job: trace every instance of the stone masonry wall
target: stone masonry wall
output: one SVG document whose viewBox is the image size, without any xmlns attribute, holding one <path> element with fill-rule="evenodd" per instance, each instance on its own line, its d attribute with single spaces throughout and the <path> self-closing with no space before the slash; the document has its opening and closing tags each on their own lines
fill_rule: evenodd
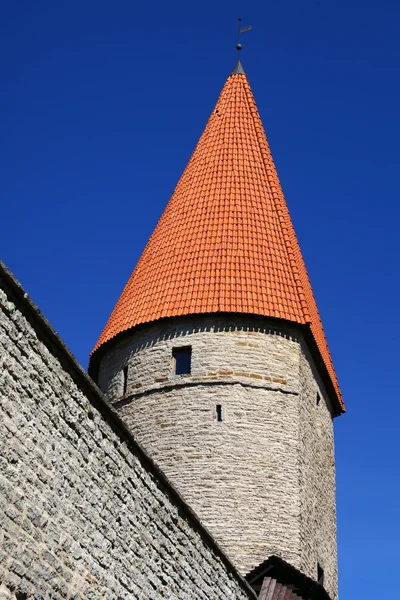
<svg viewBox="0 0 400 600">
<path fill-rule="evenodd" d="M 241 572 L 246 573 L 273 554 L 277 554 L 313 578 L 317 579 L 317 562 L 323 563 L 329 594 L 336 597 L 336 549 L 335 490 L 332 464 L 333 442 L 332 420 L 324 399 L 318 408 L 315 401 L 318 388 L 309 360 L 304 359 L 305 346 L 300 330 L 253 317 L 219 315 L 213 316 L 181 318 L 148 325 L 113 345 L 100 363 L 99 384 L 143 445 L 177 487 Z M 173 371 L 173 348 L 192 346 L 192 367 L 190 375 L 176 376 Z M 128 369 L 128 378 L 124 396 L 123 368 Z M 222 407 L 222 423 L 217 420 L 216 404 Z"/>
<path fill-rule="evenodd" d="M 337 598 L 338 579 L 337 566 L 336 522 L 336 493 L 334 447 L 334 434 L 329 401 L 322 382 L 315 369 L 307 348 L 303 343 L 300 358 L 300 379 L 302 387 L 301 393 L 300 416 L 301 425 L 300 438 L 301 515 L 302 519 L 301 534 L 302 555 L 303 559 L 302 570 L 307 573 L 311 573 L 318 562 L 324 571 L 324 585 L 333 599 Z"/>
<path fill-rule="evenodd" d="M 37 599 L 114 600 L 118 599 L 245 600 L 256 597 L 171 486 L 134 441 L 126 428 L 67 351 L 9 274 L 0 269 L 1 282 L 8 295 L 0 290 L 0 413 L 1 425 L 0 448 L 0 599 Z"/>
</svg>

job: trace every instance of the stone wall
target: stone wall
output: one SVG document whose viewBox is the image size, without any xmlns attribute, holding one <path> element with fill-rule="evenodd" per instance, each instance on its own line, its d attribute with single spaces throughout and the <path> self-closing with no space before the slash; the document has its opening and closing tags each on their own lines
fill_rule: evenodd
<svg viewBox="0 0 400 600">
<path fill-rule="evenodd" d="M 27 598 L 91 600 L 119 599 L 246 600 L 256 597 L 177 493 L 133 439 L 129 431 L 78 365 L 8 272 L 1 266 L 0 317 L 0 417 L 2 425 L 0 440 L 0 598 L 23 600 Z"/>
<path fill-rule="evenodd" d="M 325 571 L 327 589 L 334 599 L 337 594 L 335 492 L 333 458 L 333 425 L 327 397 L 314 369 L 300 329 L 245 315 L 217 315 L 166 320 L 140 328 L 110 346 L 99 366 L 99 385 L 113 402 L 138 439 L 177 487 L 240 571 L 246 573 L 273 554 L 280 556 L 316 580 L 318 561 Z M 189 375 L 175 376 L 173 370 L 173 350 L 183 346 L 192 346 L 192 369 Z M 217 420 L 217 405 L 222 406 L 222 423 Z M 123 377 L 124 367 L 128 376 L 125 395 Z M 317 407 L 316 401 L 317 391 L 322 399 Z"/>
<path fill-rule="evenodd" d="M 337 566 L 336 519 L 336 495 L 333 422 L 331 416 L 331 410 L 323 384 L 315 369 L 307 348 L 303 343 L 300 358 L 301 401 L 300 406 L 300 450 L 301 512 L 302 524 L 301 528 L 302 570 L 306 573 L 312 574 L 316 564 L 320 564 L 324 571 L 324 586 L 329 592 L 332 598 L 337 598 L 338 579 Z"/>
</svg>

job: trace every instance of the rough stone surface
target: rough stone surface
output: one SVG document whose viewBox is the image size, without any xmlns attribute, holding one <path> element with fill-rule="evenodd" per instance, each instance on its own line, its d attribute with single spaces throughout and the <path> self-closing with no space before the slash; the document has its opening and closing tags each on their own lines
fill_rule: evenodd
<svg viewBox="0 0 400 600">
<path fill-rule="evenodd" d="M 43 339 L 43 331 L 32 326 L 32 314 L 27 321 L 14 302 L 14 297 L 0 290 L 0 423 L 0 598 L 22 600 L 29 598 L 42 599 L 107 600 L 116 599 L 247 600 L 255 596 L 167 482 L 151 464 L 113 412 L 97 394 L 84 393 L 77 370 L 56 353 L 54 338 Z"/>
<path fill-rule="evenodd" d="M 301 505 L 301 544 L 303 560 L 303 570 L 310 575 L 318 562 L 324 570 L 325 587 L 333 598 L 337 597 L 338 576 L 337 569 L 336 516 L 336 495 L 333 423 L 328 403 L 324 401 L 324 388 L 313 366 L 313 362 L 304 343 L 301 348 L 300 361 L 301 400 L 300 405 L 300 473 Z M 320 394 L 320 400 L 317 405 L 316 393 Z"/>
<path fill-rule="evenodd" d="M 255 317 L 219 315 L 166 320 L 139 329 L 112 345 L 100 363 L 99 383 L 141 443 L 176 486 L 240 571 L 246 573 L 273 554 L 280 556 L 309 576 L 317 579 L 317 563 L 325 570 L 325 587 L 333 598 L 337 598 L 337 567 L 333 427 L 328 398 L 314 367 L 300 330 Z M 182 346 L 192 346 L 192 367 L 190 375 L 175 376 L 173 368 L 173 349 Z M 222 406 L 222 422 L 217 422 L 217 404 Z M 128 371 L 125 395 L 123 369 Z M 321 399 L 317 406 L 317 392 Z"/>
</svg>

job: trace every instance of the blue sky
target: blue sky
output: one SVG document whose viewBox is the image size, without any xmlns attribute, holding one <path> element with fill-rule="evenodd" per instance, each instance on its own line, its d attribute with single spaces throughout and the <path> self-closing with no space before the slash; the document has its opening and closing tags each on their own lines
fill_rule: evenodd
<svg viewBox="0 0 400 600">
<path fill-rule="evenodd" d="M 0 25 L 1 86 L 0 103 L 0 185 L 2 216 L 0 255 L 85 368 L 89 354 L 166 203 L 200 135 L 225 80 L 235 63 L 236 17 L 254 29 L 243 37 L 242 59 L 260 111 L 311 278 L 349 413 L 336 420 L 340 600 L 369 599 L 391 595 L 399 568 L 399 434 L 400 412 L 397 387 L 400 329 L 399 325 L 398 228 L 399 215 L 400 107 L 400 4 L 393 1 L 284 1 L 137 3 L 127 1 L 61 2 L 19 0 L 2 3 Z"/>
</svg>

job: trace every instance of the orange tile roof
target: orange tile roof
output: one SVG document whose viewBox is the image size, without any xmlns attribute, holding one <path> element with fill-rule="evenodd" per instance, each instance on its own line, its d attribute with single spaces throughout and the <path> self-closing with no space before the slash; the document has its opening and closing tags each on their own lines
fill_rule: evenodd
<svg viewBox="0 0 400 600">
<path fill-rule="evenodd" d="M 191 314 L 223 312 L 247 313 L 282 319 L 309 326 L 342 410 L 343 402 L 315 300 L 257 107 L 246 75 L 239 69 L 228 77 L 203 133 L 175 190 L 117 303 L 93 351 L 118 334 L 137 325 L 163 318 Z"/>
</svg>

